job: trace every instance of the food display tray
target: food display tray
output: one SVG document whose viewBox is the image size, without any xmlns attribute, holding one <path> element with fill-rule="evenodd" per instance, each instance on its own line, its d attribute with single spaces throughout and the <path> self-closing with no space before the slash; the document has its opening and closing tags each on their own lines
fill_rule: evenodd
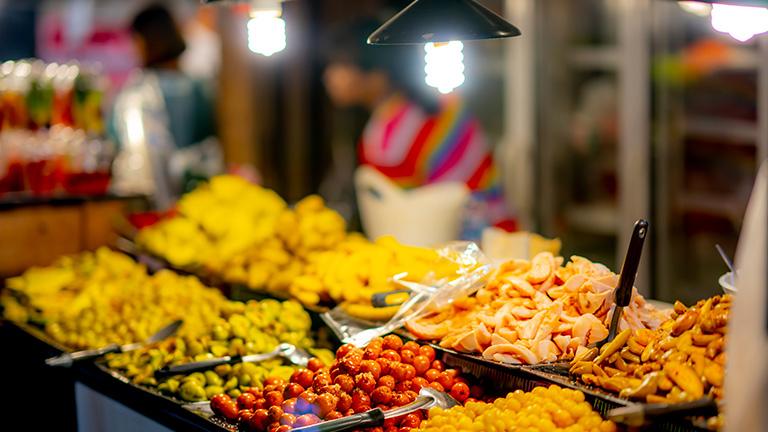
<svg viewBox="0 0 768 432">
<path fill-rule="evenodd" d="M 71 350 L 49 337 L 42 329 L 34 325 L 5 320 L 4 323 L 15 327 L 24 333 L 52 348 L 61 352 L 69 352 Z"/>
<path fill-rule="evenodd" d="M 167 406 L 172 405 L 175 411 L 183 411 L 186 413 L 194 415 L 197 420 L 208 426 L 205 430 L 218 431 L 224 431 L 237 432 L 237 426 L 229 424 L 220 419 L 207 409 L 208 402 L 202 403 L 190 403 L 174 397 L 170 397 L 153 388 L 132 383 L 129 378 L 116 371 L 110 369 L 105 365 L 103 361 L 98 361 L 94 365 L 99 371 L 117 381 L 127 389 L 134 393 L 141 392 L 151 397 L 154 403 L 160 403 Z"/>
<path fill-rule="evenodd" d="M 597 387 L 585 385 L 573 377 L 568 373 L 569 364 L 565 362 L 524 366 L 526 372 L 555 384 L 582 391 L 594 408 L 604 416 L 612 409 L 624 406 L 640 405 L 640 403 L 620 398 Z M 698 432 L 709 431 L 701 421 L 688 419 L 681 419 L 673 421 L 655 422 L 647 430 L 663 432 Z"/>
<path fill-rule="evenodd" d="M 495 395 L 505 394 L 510 391 L 519 389 L 525 391 L 529 391 L 538 386 L 547 386 L 552 383 L 529 373 L 522 366 L 510 367 L 499 365 L 499 369 L 494 370 L 487 365 L 478 365 L 461 353 L 451 352 L 433 344 L 428 344 L 435 348 L 437 357 L 450 367 L 461 368 L 462 372 L 474 376 L 489 393 Z M 184 405 L 184 408 L 194 412 L 213 424 L 230 431 L 237 431 L 237 426 L 229 423 L 224 419 L 212 413 L 206 404 L 194 403 Z"/>
<path fill-rule="evenodd" d="M 494 387 L 506 390 L 518 390 L 529 391 L 538 386 L 547 386 L 554 384 L 564 387 L 582 391 L 585 395 L 587 401 L 604 417 L 612 409 L 634 405 L 636 403 L 616 397 L 606 392 L 585 386 L 575 381 L 554 373 L 547 373 L 542 371 L 539 366 L 507 364 L 486 359 L 479 355 L 459 352 L 440 347 L 436 344 L 430 343 L 436 350 L 443 353 L 446 364 L 455 367 L 460 367 L 462 371 L 477 377 L 486 382 L 493 383 Z"/>
<path fill-rule="evenodd" d="M 487 359 L 478 354 L 461 352 L 448 348 L 443 347 L 433 341 L 420 340 L 407 330 L 401 329 L 394 333 L 406 339 L 418 341 L 420 343 L 429 345 L 442 355 L 447 365 L 461 369 L 463 373 L 468 373 L 484 381 L 493 383 L 493 387 L 499 390 L 518 390 L 529 391 L 538 386 L 547 386 L 554 383 L 559 384 L 547 379 L 547 376 L 542 376 L 532 373 L 525 365 L 503 363 Z M 618 400 L 618 406 L 627 406 L 627 401 Z"/>
<path fill-rule="evenodd" d="M 610 409 L 639 405 L 639 403 L 618 397 L 602 389 L 584 384 L 570 376 L 568 372 L 569 364 L 565 362 L 535 365 L 520 365 L 508 364 L 486 359 L 477 354 L 464 353 L 442 347 L 435 343 L 420 341 L 428 344 L 441 354 L 446 364 L 452 367 L 461 368 L 462 372 L 470 374 L 481 380 L 486 386 L 497 390 L 518 390 L 529 391 L 538 386 L 548 386 L 553 384 L 583 392 L 586 400 L 590 405 L 605 418 Z M 702 432 L 708 430 L 702 421 L 683 419 L 681 420 L 654 423 L 645 430 L 665 432 Z M 400 329 L 397 333 L 403 337 L 410 339 L 417 340 L 414 336 L 405 330 Z"/>
<path fill-rule="evenodd" d="M 442 354 L 447 365 L 461 368 L 463 372 L 468 373 L 499 389 L 529 391 L 538 386 L 547 386 L 553 384 L 583 392 L 587 401 L 605 418 L 609 411 L 616 408 L 639 405 L 639 403 L 621 398 L 600 388 L 586 385 L 569 375 L 569 362 L 562 362 L 534 365 L 523 365 L 509 364 L 487 359 L 478 354 L 460 352 L 440 346 L 434 342 L 420 340 L 404 328 L 395 332 L 402 337 L 428 344 L 438 352 Z M 669 421 L 661 423 L 655 423 L 646 430 L 665 432 L 700 432 L 708 430 L 703 422 L 689 419 L 685 419 L 678 421 Z"/>
<path fill-rule="evenodd" d="M 529 391 L 536 387 L 554 384 L 582 391 L 591 405 L 604 417 L 611 409 L 634 405 L 638 403 L 619 398 L 601 389 L 585 385 L 569 375 L 567 363 L 559 363 L 539 365 L 512 365 L 486 359 L 479 355 L 464 353 L 441 347 L 436 343 L 422 342 L 431 345 L 445 363 L 477 378 L 488 391 L 500 394 L 505 391 L 520 390 Z M 139 412 L 164 424 L 183 425 L 183 429 L 236 432 L 238 427 L 211 413 L 206 404 L 193 404 L 165 395 L 153 388 L 134 384 L 125 376 L 108 368 L 103 360 L 74 366 L 76 379 L 112 398 L 118 400 Z M 654 424 L 646 430 L 672 432 L 698 432 L 707 430 L 703 423 L 685 419 Z M 68 351 L 68 349 L 47 336 L 39 326 L 30 324 L 10 323 L 28 335 L 59 351 Z M 313 330 L 320 332 L 320 337 L 330 341 L 330 345 L 337 346 L 339 341 L 328 336 L 333 334 L 320 317 L 320 310 L 307 309 L 313 321 Z M 243 300 L 273 298 L 269 295 L 243 288 Z M 407 339 L 417 339 L 406 330 L 398 330 L 397 334 Z"/>
<path fill-rule="evenodd" d="M 568 377 L 566 366 L 561 366 L 558 370 L 565 370 L 565 376 L 553 372 L 547 373 L 545 367 L 557 367 L 553 365 L 544 365 L 534 366 L 518 364 L 509 364 L 487 359 L 477 354 L 460 352 L 440 346 L 434 342 L 420 341 L 420 343 L 427 343 L 442 355 L 447 365 L 454 367 L 461 368 L 462 372 L 471 374 L 485 383 L 491 383 L 492 388 L 507 391 L 518 390 L 529 391 L 536 387 L 554 384 L 564 387 L 582 391 L 585 395 L 587 401 L 604 417 L 610 409 L 634 405 L 635 403 L 615 396 L 601 390 L 588 387 Z M 410 339 L 417 340 L 414 335 L 402 328 L 397 333 L 403 337 Z"/>
</svg>

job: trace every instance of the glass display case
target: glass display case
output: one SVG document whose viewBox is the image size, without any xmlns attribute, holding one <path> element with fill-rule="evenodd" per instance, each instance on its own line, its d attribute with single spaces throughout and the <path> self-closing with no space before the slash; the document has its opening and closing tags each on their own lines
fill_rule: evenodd
<svg viewBox="0 0 768 432">
<path fill-rule="evenodd" d="M 539 87 L 539 150 L 538 154 L 540 202 L 538 212 L 541 229 L 547 234 L 562 238 L 566 255 L 576 251 L 598 261 L 613 264 L 617 247 L 617 225 L 619 204 L 617 175 L 619 130 L 618 89 L 618 43 L 616 2 L 587 0 L 568 1 L 548 0 L 539 4 L 543 30 L 540 34 L 538 62 L 542 82 Z"/>
<path fill-rule="evenodd" d="M 620 269 L 632 222 L 641 216 L 651 221 L 651 234 L 637 282 L 641 291 L 663 300 L 679 299 L 688 302 L 716 293 L 718 276 L 726 271 L 714 247 L 718 243 L 733 255 L 748 197 L 759 163 L 768 153 L 768 37 L 764 34 L 743 43 L 712 29 L 709 17 L 687 12 L 675 2 L 656 0 L 546 0 L 522 2 L 507 0 L 507 11 L 534 40 L 528 48 L 509 48 L 516 60 L 508 63 L 508 119 L 514 119 L 515 106 L 532 106 L 535 115 L 528 119 L 530 162 L 535 168 L 509 181 L 532 182 L 535 192 L 519 205 L 528 211 L 528 227 L 563 239 L 565 257 L 576 252 Z M 534 87 L 526 100 L 525 86 Z M 529 77 L 521 84 L 519 75 Z M 508 121 L 517 129 L 521 124 Z"/>
<path fill-rule="evenodd" d="M 765 157 L 765 120 L 760 117 L 767 108 L 759 95 L 766 85 L 762 78 L 768 70 L 767 42 L 765 34 L 741 43 L 729 35 L 713 31 L 709 17 L 688 12 L 674 2 L 653 2 L 652 52 L 653 136 L 653 202 L 656 231 L 654 257 L 656 296 L 666 299 L 679 298 L 689 301 L 714 294 L 720 289 L 714 281 L 727 270 L 714 247 L 719 243 L 733 257 L 747 203 L 759 164 Z"/>
</svg>

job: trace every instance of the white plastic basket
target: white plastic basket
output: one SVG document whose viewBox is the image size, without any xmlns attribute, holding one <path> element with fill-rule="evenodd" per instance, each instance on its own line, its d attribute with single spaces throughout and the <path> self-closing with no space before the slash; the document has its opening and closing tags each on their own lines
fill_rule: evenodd
<svg viewBox="0 0 768 432">
<path fill-rule="evenodd" d="M 375 239 L 385 235 L 391 235 L 404 244 L 426 247 L 458 239 L 461 232 L 464 210 L 470 198 L 470 191 L 465 184 L 458 182 L 445 182 L 432 184 L 407 191 L 400 188 L 380 172 L 369 166 L 362 166 L 355 172 L 355 182 L 363 227 L 369 238 Z"/>
</svg>

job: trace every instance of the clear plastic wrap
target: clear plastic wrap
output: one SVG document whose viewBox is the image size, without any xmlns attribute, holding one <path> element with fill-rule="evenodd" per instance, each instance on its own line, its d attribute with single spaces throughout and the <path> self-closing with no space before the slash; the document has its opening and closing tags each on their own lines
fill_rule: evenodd
<svg viewBox="0 0 768 432">
<path fill-rule="evenodd" d="M 458 264 L 460 269 L 454 279 L 435 282 L 429 281 L 414 282 L 405 280 L 406 274 L 395 275 L 393 279 L 396 283 L 411 291 L 411 296 L 400 308 L 393 318 L 384 324 L 368 322 L 351 317 L 339 307 L 321 315 L 321 317 L 343 343 L 351 343 L 357 346 L 365 346 L 371 340 L 399 329 L 409 320 L 417 318 L 433 308 L 440 308 L 452 303 L 454 299 L 470 295 L 479 289 L 485 282 L 491 270 L 491 265 L 475 243 L 469 242 L 453 242 L 437 249 L 438 254 L 442 257 Z"/>
</svg>

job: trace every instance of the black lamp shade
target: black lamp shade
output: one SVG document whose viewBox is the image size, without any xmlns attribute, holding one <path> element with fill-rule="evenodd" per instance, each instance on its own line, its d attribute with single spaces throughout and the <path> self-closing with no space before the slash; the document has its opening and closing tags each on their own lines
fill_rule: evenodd
<svg viewBox="0 0 768 432">
<path fill-rule="evenodd" d="M 473 0 L 416 0 L 374 32 L 368 39 L 368 44 L 379 45 L 397 45 L 420 44 L 431 42 L 446 42 L 454 40 L 475 40 L 513 37 L 521 34 L 520 30 L 490 10 Z"/>
<path fill-rule="evenodd" d="M 768 0 L 691 0 L 701 3 L 706 3 L 710 4 L 717 3 L 721 4 L 742 6 L 763 7 L 768 7 Z M 673 0 L 679 2 L 684 0 Z"/>
</svg>

